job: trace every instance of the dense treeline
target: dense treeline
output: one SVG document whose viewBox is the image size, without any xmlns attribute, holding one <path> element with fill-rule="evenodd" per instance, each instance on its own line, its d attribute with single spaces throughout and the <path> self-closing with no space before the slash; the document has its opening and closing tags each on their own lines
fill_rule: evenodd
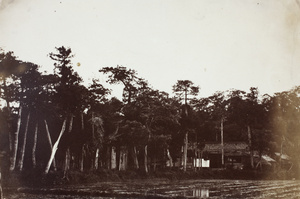
<svg viewBox="0 0 300 199">
<path fill-rule="evenodd" d="M 296 87 L 288 91 L 276 93 L 272 96 L 259 94 L 258 88 L 252 88 L 247 92 L 239 90 L 231 90 L 223 92 L 217 92 L 211 96 L 198 99 L 199 87 L 188 80 L 179 80 L 173 85 L 174 97 L 170 97 L 168 93 L 153 89 L 145 79 L 138 77 L 136 71 L 121 66 L 113 67 L 104 67 L 99 70 L 99 76 L 106 75 L 108 84 L 123 84 L 123 99 L 109 98 L 110 90 L 101 85 L 96 78 L 88 87 L 84 86 L 81 78 L 73 69 L 71 61 L 73 56 L 70 48 L 60 47 L 48 56 L 55 61 L 53 74 L 44 74 L 39 71 L 39 66 L 33 63 L 20 61 L 12 52 L 1 52 L 0 57 L 1 108 L 0 113 L 0 137 L 1 163 L 2 171 L 7 170 L 14 171 L 35 170 L 46 174 L 50 171 L 61 171 L 67 180 L 69 170 L 86 171 L 102 169 L 102 168 L 120 170 L 134 169 L 148 172 L 168 163 L 170 167 L 174 166 L 176 159 L 180 157 L 182 169 L 186 170 L 188 147 L 194 142 L 196 148 L 201 150 L 206 142 L 219 142 L 244 141 L 249 143 L 251 154 L 255 151 L 259 153 L 260 157 L 264 154 L 273 156 L 275 152 L 289 156 L 292 163 L 288 170 L 299 175 L 300 131 L 300 87 Z M 258 165 L 251 161 L 251 168 L 256 169 Z M 280 157 L 278 170 L 282 169 Z"/>
</svg>

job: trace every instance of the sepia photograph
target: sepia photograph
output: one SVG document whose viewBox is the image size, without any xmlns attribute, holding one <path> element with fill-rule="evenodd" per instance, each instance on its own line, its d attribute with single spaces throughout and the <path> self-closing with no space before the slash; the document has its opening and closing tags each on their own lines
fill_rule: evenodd
<svg viewBox="0 0 300 199">
<path fill-rule="evenodd" d="M 300 198 L 300 0 L 50 0 L 0 0 L 0 199 L 50 199 L 70 198 L 75 199 L 170 198 Z"/>
</svg>

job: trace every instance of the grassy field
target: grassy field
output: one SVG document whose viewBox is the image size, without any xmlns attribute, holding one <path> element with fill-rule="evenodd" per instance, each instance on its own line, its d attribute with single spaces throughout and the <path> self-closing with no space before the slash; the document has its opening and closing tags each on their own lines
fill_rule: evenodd
<svg viewBox="0 0 300 199">
<path fill-rule="evenodd" d="M 10 199 L 26 199 L 51 198 L 55 199 L 60 198 L 92 198 L 96 199 L 105 198 L 183 198 L 290 198 L 300 198 L 300 181 L 294 180 L 262 180 L 258 181 L 250 180 L 182 180 L 178 181 L 162 180 L 157 179 L 155 180 L 136 180 L 120 182 L 103 182 L 81 185 L 72 185 L 54 186 L 41 188 L 27 187 L 22 187 L 15 189 L 4 189 L 4 198 Z"/>
</svg>

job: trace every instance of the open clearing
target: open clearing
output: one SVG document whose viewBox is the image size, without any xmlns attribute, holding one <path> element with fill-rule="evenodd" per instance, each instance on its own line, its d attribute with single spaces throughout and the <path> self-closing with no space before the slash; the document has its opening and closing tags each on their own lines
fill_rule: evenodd
<svg viewBox="0 0 300 199">
<path fill-rule="evenodd" d="M 78 185 L 57 187 L 33 188 L 22 187 L 17 189 L 4 189 L 4 198 L 32 199 L 45 198 L 51 198 L 55 199 L 60 198 L 91 198 L 95 199 L 106 198 L 186 198 L 290 198 L 300 198 L 300 181 L 295 180 L 275 181 L 230 180 L 190 180 L 178 181 L 156 180 L 134 180 L 136 181 L 116 182 L 104 182 L 93 184 Z"/>
</svg>

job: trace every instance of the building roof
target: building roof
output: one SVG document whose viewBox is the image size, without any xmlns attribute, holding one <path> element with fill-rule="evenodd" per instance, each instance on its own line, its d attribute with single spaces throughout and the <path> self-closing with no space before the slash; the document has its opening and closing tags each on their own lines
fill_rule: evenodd
<svg viewBox="0 0 300 199">
<path fill-rule="evenodd" d="M 275 160 L 270 157 L 266 155 L 262 155 L 262 160 L 264 165 L 265 164 L 272 165 L 270 164 L 277 162 Z"/>
<path fill-rule="evenodd" d="M 231 143 L 224 143 L 224 151 L 225 155 L 248 155 L 249 153 L 249 147 L 247 143 L 243 142 L 233 142 Z M 222 145 L 219 143 L 206 143 L 203 151 L 204 151 L 211 154 L 221 154 L 222 152 Z"/>
<path fill-rule="evenodd" d="M 281 154 L 281 159 L 284 160 L 290 160 L 290 157 L 289 156 L 285 154 Z M 275 155 L 279 157 L 280 157 L 280 153 L 276 152 L 275 151 Z"/>
</svg>

